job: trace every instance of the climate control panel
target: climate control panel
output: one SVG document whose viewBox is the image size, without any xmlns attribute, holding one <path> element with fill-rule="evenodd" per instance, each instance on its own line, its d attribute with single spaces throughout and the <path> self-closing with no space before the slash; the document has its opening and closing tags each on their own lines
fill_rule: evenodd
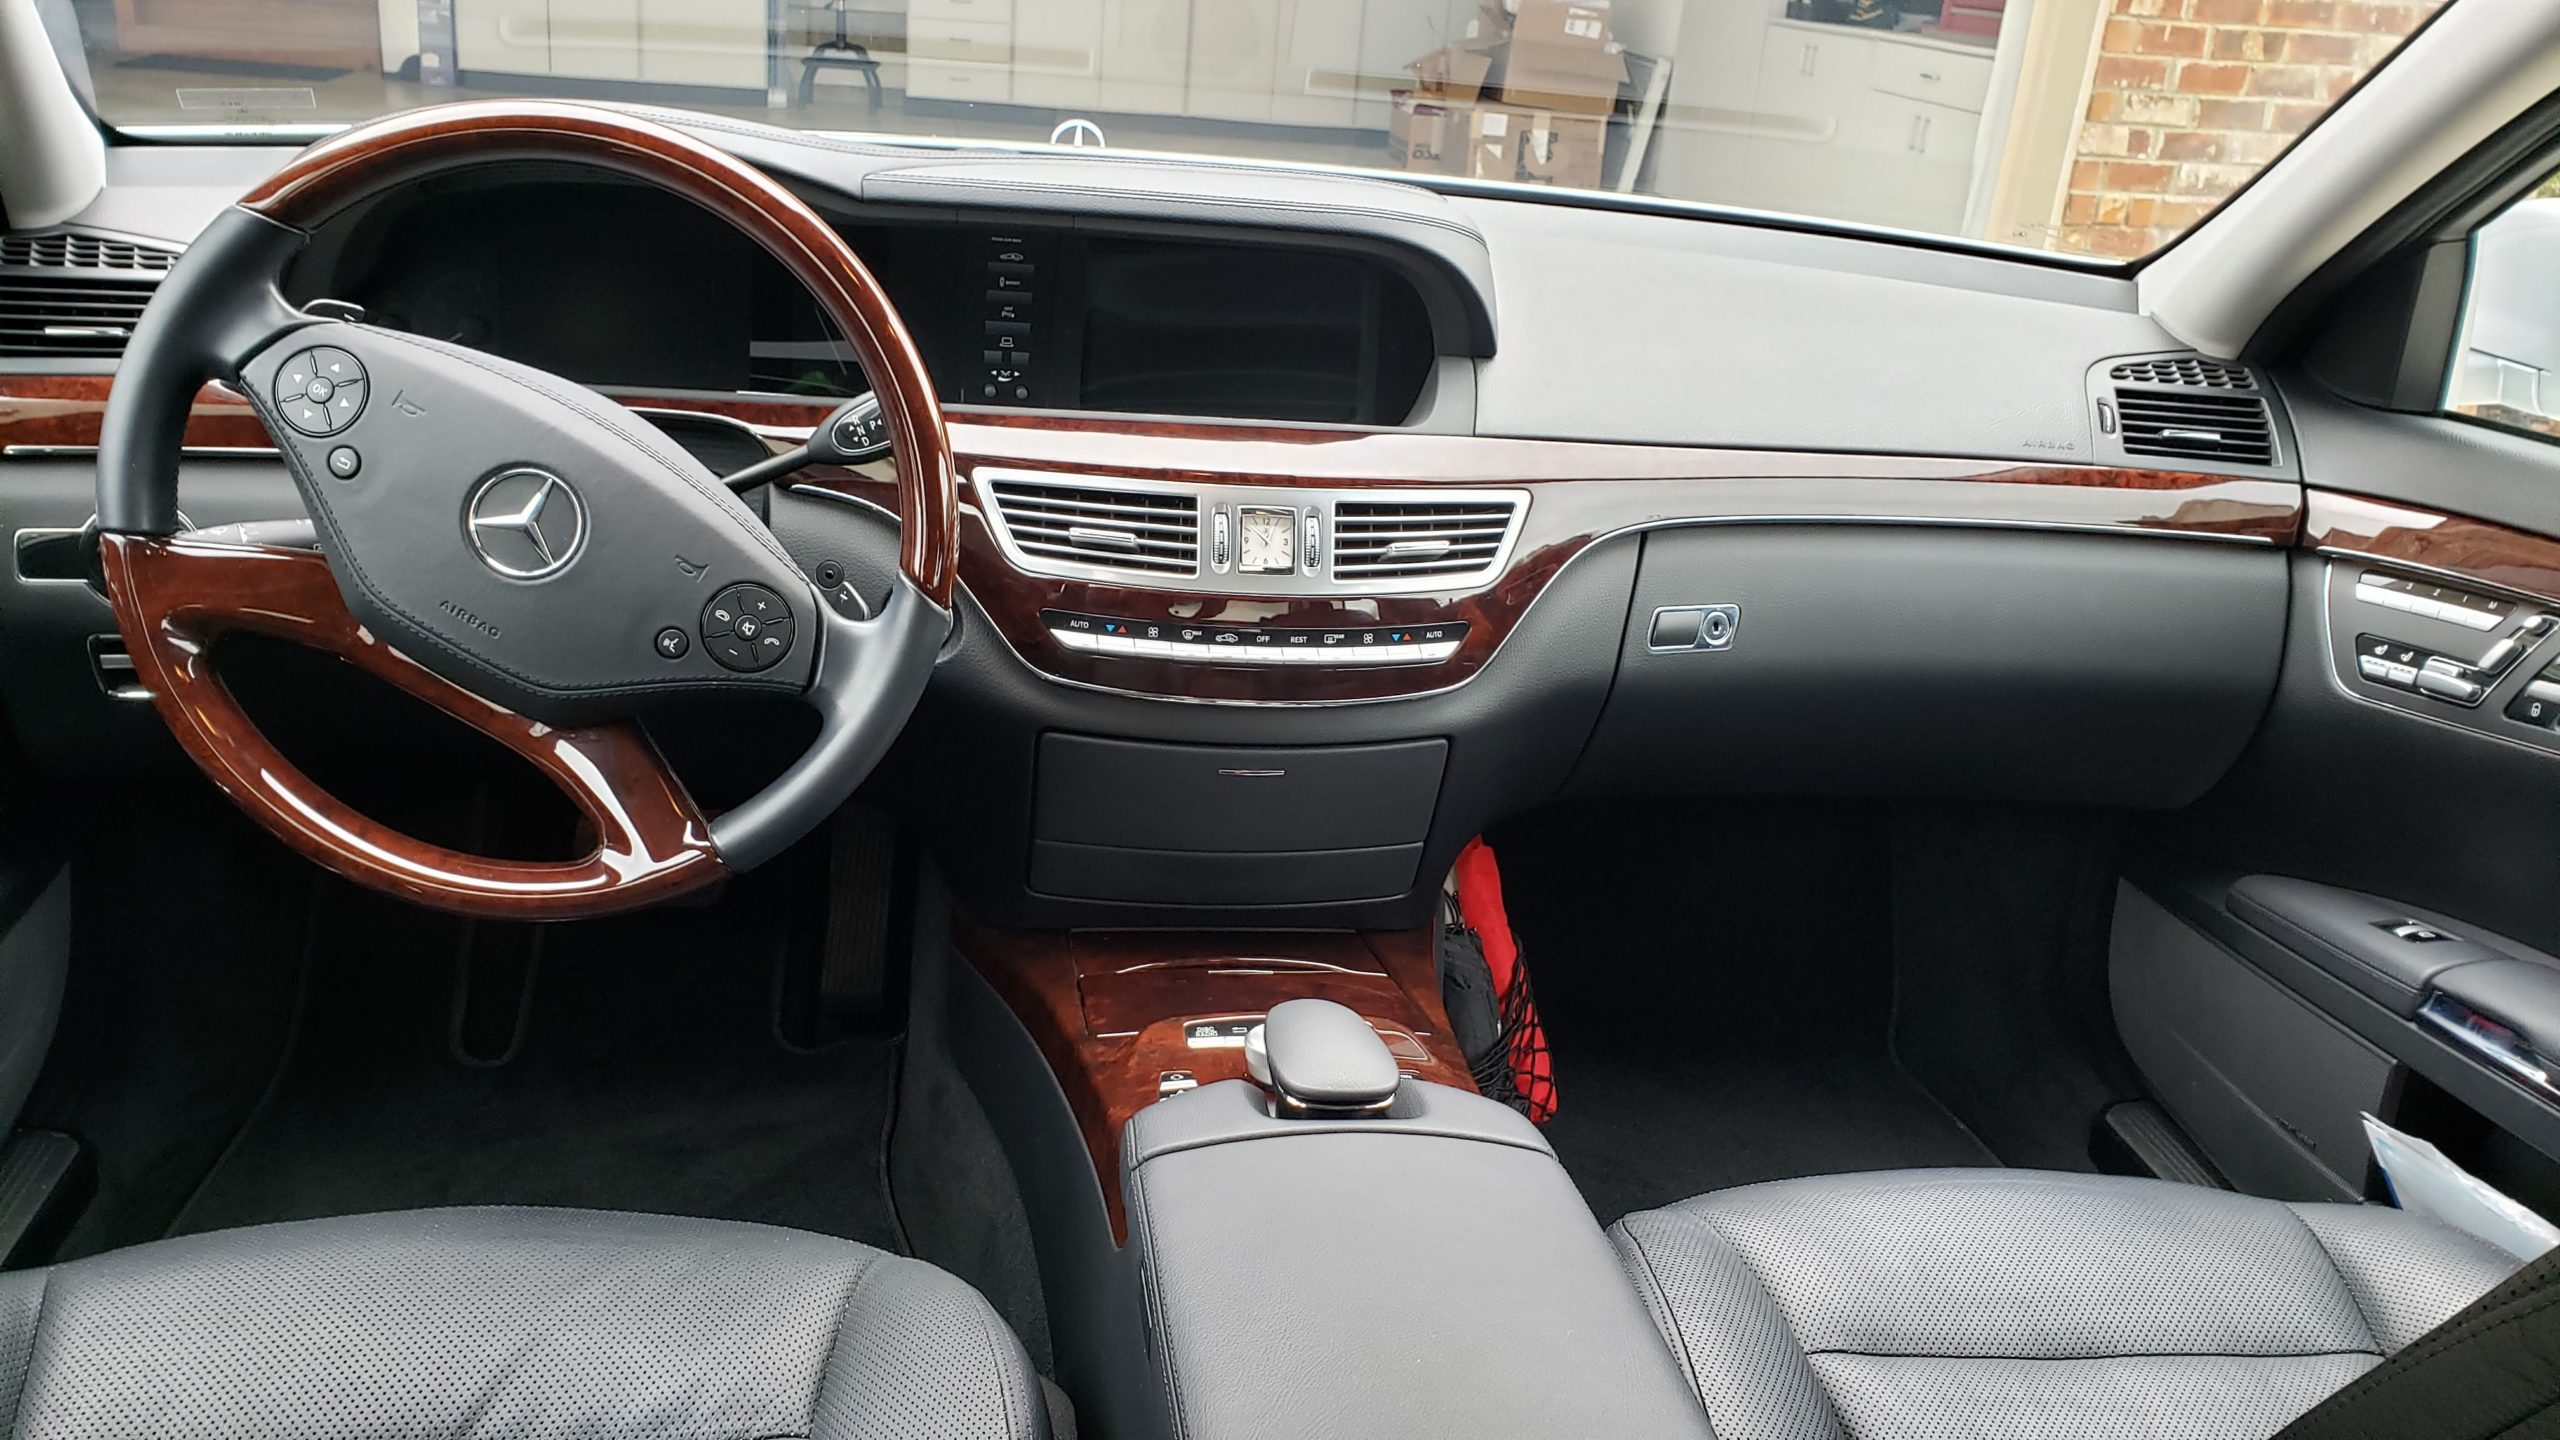
<svg viewBox="0 0 2560 1440">
<path fill-rule="evenodd" d="M 1064 649 L 1095 655 L 1207 664 L 1353 666 L 1433 664 L 1453 658 L 1470 627 L 1463 620 L 1430 624 L 1326 627 L 1244 626 L 1172 621 L 1145 621 L 1044 609 L 1041 617 L 1052 638 Z"/>
</svg>

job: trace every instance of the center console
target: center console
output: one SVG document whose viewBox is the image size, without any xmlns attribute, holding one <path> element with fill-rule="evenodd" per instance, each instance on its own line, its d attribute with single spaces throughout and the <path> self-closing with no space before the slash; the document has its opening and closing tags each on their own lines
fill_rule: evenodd
<svg viewBox="0 0 2560 1440">
<path fill-rule="evenodd" d="M 1060 1379 L 1111 1433 L 1211 1440 L 1307 1435 L 1711 1437 L 1701 1403 L 1588 1207 L 1537 1129 L 1511 1109 L 1477 1094 L 1441 1003 L 1435 932 L 1043 932 L 997 929 L 954 919 L 943 974 L 951 1008 L 947 1043 L 981 1102 L 1024 1194 Z"/>
<path fill-rule="evenodd" d="M 1462 1090 L 1407 1080 L 1381 1115 L 1320 1109 L 1280 1119 L 1264 1089 L 1239 1079 L 1178 1096 L 1139 1114 L 1128 1128 L 1125 1177 L 1153 1360 L 1176 1433 L 1208 1440 L 1313 1435 L 1710 1437 L 1699 1402 L 1590 1211 L 1537 1130 L 1509 1108 Z M 1283 1069 L 1275 1014 L 1273 1070 Z"/>
</svg>

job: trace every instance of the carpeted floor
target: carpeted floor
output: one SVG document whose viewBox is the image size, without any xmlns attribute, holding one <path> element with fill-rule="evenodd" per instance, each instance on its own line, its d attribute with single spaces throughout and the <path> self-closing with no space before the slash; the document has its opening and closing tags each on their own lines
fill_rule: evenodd
<svg viewBox="0 0 2560 1440">
<path fill-rule="evenodd" d="M 898 1057 L 893 1040 L 862 1037 L 803 1052 L 779 1041 L 773 1012 L 782 930 L 758 902 L 771 896 L 743 882 L 719 905 L 554 927 L 472 927 L 330 884 L 318 904 L 289 1054 L 257 1108 L 175 1218 L 174 1234 L 298 1217 L 448 1204 L 502 1203 L 620 1208 L 777 1223 L 897 1248 L 900 1238 L 885 1183 L 885 1146 Z M 467 965 L 479 990 L 465 1000 L 456 978 Z"/>
<path fill-rule="evenodd" d="M 1900 1067 L 1887 1046 L 1895 1002 L 1888 823 L 1882 809 L 1843 803 L 1724 803 L 1582 806 L 1550 810 L 1503 827 L 1492 836 L 1553 1048 L 1561 1108 L 1545 1132 L 1601 1220 L 1728 1186 L 1794 1176 L 1908 1166 L 1998 1164 L 1992 1153 Z"/>
</svg>

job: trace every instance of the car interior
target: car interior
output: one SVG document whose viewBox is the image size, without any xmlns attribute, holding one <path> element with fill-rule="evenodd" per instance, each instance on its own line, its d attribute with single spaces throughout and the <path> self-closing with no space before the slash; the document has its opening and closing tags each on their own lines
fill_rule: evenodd
<svg viewBox="0 0 2560 1440">
<path fill-rule="evenodd" d="M 2538 0 L 2013 0 L 1997 2 L 1500 0 L 1371 101 L 1177 122 L 1133 89 L 1034 99 L 1033 0 L 912 0 L 889 107 L 855 7 L 819 6 L 806 56 L 759 31 L 749 93 L 574 78 L 555 0 L 542 73 L 485 60 L 503 0 L 399 1 L 406 72 L 285 91 L 302 51 L 181 51 L 170 13 L 265 13 L 239 0 L 0 1 L 0 1436 L 789 1438 L 2560 1436 L 2560 10 Z M 1826 164 L 1858 134 L 1790 118 L 1835 30 L 1872 53 L 1874 94 L 1978 63 L 1991 98 L 1894 112 L 1909 190 Z M 1738 14 L 1797 70 L 1745 113 L 1697 101 Z M 2054 176 L 2043 242 L 2003 228 L 2020 173 Z M 1744 135 L 1723 191 L 1680 192 L 1718 136 Z M 1303 48 L 1340 7 L 1296 0 L 1265 24 Z M 1936 113 L 1962 114 L 1970 163 L 1929 159 Z M 1464 131 L 1474 170 L 1427 150 L 1424 127 Z M 2291 129 L 2207 131 L 2215 103 Z M 134 108 L 174 65 L 183 112 Z"/>
</svg>

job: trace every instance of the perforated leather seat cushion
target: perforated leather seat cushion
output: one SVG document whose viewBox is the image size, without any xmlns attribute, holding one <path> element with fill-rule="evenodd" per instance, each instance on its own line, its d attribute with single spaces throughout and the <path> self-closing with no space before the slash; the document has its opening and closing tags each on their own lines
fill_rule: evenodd
<svg viewBox="0 0 2560 1440">
<path fill-rule="evenodd" d="M 2512 1259 L 2469 1237 L 2386 1208 L 2277 1202 L 2153 1180 L 1995 1170 L 1930 1170 L 1825 1177 L 1744 1187 L 1624 1218 L 1610 1234 L 1706 1406 L 1720 1440 L 1841 1440 L 1845 1437 L 2264 1437 L 2477 1297 L 2515 1268 Z"/>
<path fill-rule="evenodd" d="M 482 1436 L 530 1440 L 740 1440 L 1046 1436 L 1040 1391 L 1018 1342 L 979 1295 L 939 1269 L 857 1244 L 764 1226 L 563 1210 L 453 1209 L 274 1225 L 161 1242 L 45 1270 L 0 1275 L 0 1434 L 26 1440 L 443 1440 Z"/>
</svg>

